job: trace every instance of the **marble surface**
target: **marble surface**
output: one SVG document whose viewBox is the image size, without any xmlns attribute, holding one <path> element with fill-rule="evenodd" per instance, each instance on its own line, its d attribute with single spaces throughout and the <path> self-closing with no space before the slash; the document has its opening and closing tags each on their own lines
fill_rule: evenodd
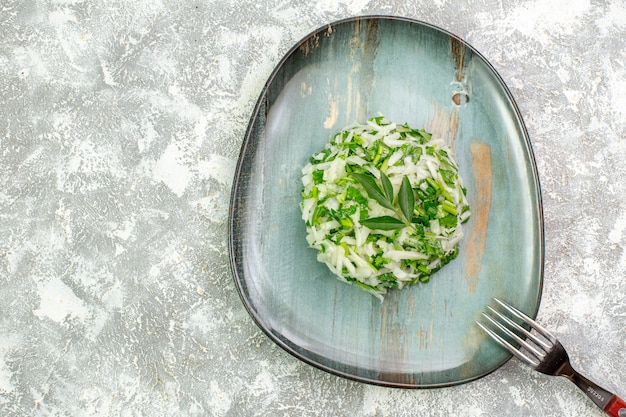
<svg viewBox="0 0 626 417">
<path fill-rule="evenodd" d="M 623 1 L 556 0 L 548 1 L 465 0 L 405 1 L 355 0 L 304 2 L 292 0 L 216 0 L 169 2 L 156 1 L 6 0 L 0 6 L 0 375 L 0 416 L 415 416 L 601 416 L 601 412 L 568 381 L 536 374 L 513 360 L 485 378 L 457 387 L 427 390 L 401 390 L 361 384 L 333 376 L 303 364 L 274 345 L 255 325 L 239 300 L 228 263 L 227 226 L 229 195 L 236 161 L 250 113 L 268 75 L 293 44 L 319 26 L 352 15 L 385 14 L 413 17 L 445 28 L 469 42 L 493 64 L 515 96 L 533 141 L 543 192 L 546 244 L 545 284 L 539 320 L 561 337 L 576 367 L 609 389 L 626 396 L 626 7 Z"/>
</svg>

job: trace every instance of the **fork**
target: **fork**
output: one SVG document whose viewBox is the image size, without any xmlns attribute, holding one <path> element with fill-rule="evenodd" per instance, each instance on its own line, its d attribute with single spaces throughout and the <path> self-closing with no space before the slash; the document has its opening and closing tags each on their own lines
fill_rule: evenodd
<svg viewBox="0 0 626 417">
<path fill-rule="evenodd" d="M 547 375 L 562 376 L 574 383 L 580 389 L 599 407 L 607 414 L 614 417 L 626 417 L 626 402 L 616 395 L 599 386 L 582 375 L 572 368 L 567 352 L 556 337 L 535 321 L 517 309 L 496 298 L 495 300 L 510 315 L 530 327 L 530 331 L 506 315 L 487 305 L 488 313 L 483 311 L 482 315 L 490 324 L 486 325 L 477 321 L 478 325 L 497 342 L 521 361 L 535 370 Z M 519 347 L 513 346 L 515 342 Z M 533 329 L 536 333 L 531 333 Z"/>
</svg>

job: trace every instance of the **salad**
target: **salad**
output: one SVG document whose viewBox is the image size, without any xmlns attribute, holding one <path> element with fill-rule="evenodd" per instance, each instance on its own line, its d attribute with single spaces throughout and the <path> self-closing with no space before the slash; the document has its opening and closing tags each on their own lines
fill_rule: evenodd
<svg viewBox="0 0 626 417">
<path fill-rule="evenodd" d="M 414 129 L 407 124 L 398 125 L 381 116 L 369 119 L 365 125 L 357 124 L 345 128 L 336 134 L 321 152 L 314 154 L 302 170 L 302 218 L 306 223 L 307 243 L 318 251 L 317 260 L 325 264 L 342 281 L 354 284 L 382 299 L 389 288 L 400 288 L 419 283 L 427 283 L 433 274 L 457 256 L 459 243 L 463 236 L 462 225 L 470 218 L 470 209 L 466 197 L 466 193 L 450 148 L 426 131 Z"/>
</svg>

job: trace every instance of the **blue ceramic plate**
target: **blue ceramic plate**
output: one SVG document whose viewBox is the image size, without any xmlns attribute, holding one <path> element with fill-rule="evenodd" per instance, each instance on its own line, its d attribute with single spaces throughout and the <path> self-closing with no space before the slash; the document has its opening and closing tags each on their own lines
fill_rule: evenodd
<svg viewBox="0 0 626 417">
<path fill-rule="evenodd" d="M 232 191 L 230 214 L 230 254 L 235 281 L 245 306 L 260 328 L 277 344 L 305 362 L 332 373 L 365 382 L 398 387 L 435 387 L 460 383 L 481 377 L 502 365 L 510 356 L 489 340 L 473 322 L 494 296 L 512 303 L 531 316 L 536 316 L 542 287 L 544 252 L 542 213 L 539 184 L 529 138 L 513 98 L 494 68 L 467 43 L 441 29 L 413 20 L 378 16 L 347 19 L 318 29 L 292 48 L 269 78 L 256 105 L 242 147 Z M 388 292 L 383 302 L 354 286 L 340 282 L 316 258 L 316 251 L 307 247 L 305 226 L 300 213 L 301 169 L 311 155 L 321 150 L 332 135 L 347 125 L 382 114 L 392 121 L 426 129 L 445 138 L 452 146 L 466 186 L 473 214 L 466 227 L 458 258 L 432 276 L 430 283 Z"/>
</svg>

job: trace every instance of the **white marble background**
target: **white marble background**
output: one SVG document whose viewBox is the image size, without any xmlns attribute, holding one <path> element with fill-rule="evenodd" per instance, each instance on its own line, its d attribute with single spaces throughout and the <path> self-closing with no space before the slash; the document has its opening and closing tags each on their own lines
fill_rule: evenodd
<svg viewBox="0 0 626 417">
<path fill-rule="evenodd" d="M 198 0 L 168 1 L 5 0 L 0 3 L 0 416 L 454 416 L 602 416 L 570 382 L 532 373 L 514 360 L 489 376 L 463 386 L 434 390 L 398 390 L 360 384 L 332 376 L 302 363 L 275 346 L 251 321 L 236 293 L 228 263 L 227 215 L 233 171 L 250 113 L 268 75 L 291 46 L 309 32 L 336 19 L 363 14 L 392 14 L 420 19 L 449 30 L 471 43 L 494 65 L 516 97 L 533 142 L 543 189 L 546 239 L 545 291 L 538 319 L 561 337 L 576 367 L 626 397 L 626 6 L 624 1 L 558 0 L 513 1 L 503 0 L 316 0 Z"/>
</svg>

